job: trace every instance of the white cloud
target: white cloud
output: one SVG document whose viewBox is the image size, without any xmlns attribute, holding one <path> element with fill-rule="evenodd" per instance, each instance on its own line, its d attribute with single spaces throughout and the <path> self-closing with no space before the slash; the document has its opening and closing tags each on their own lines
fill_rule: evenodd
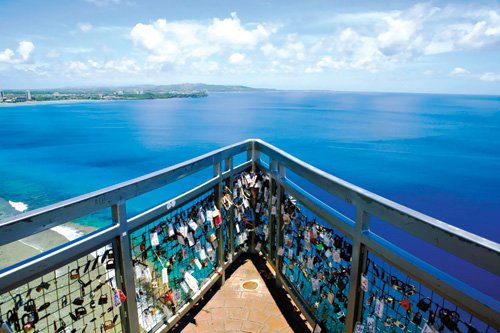
<svg viewBox="0 0 500 333">
<path fill-rule="evenodd" d="M 8 48 L 3 51 L 0 51 L 0 62 L 12 64 L 16 64 L 23 63 L 29 60 L 32 53 L 35 47 L 33 43 L 29 41 L 20 41 L 17 50 L 15 52 Z"/>
<path fill-rule="evenodd" d="M 462 76 L 470 73 L 469 71 L 461 67 L 455 67 L 449 74 L 449 76 Z"/>
<path fill-rule="evenodd" d="M 207 29 L 208 35 L 210 39 L 216 42 L 223 43 L 245 46 L 254 46 L 260 42 L 265 40 L 277 30 L 274 26 L 267 26 L 263 24 L 259 24 L 253 29 L 246 29 L 241 24 L 240 20 L 235 12 L 231 12 L 231 18 L 220 19 L 218 18 L 213 18 L 213 22 Z"/>
<path fill-rule="evenodd" d="M 141 68 L 134 59 L 126 58 L 121 58 L 117 59 L 104 61 L 90 59 L 86 61 L 69 61 L 64 63 L 64 73 L 69 76 L 77 75 L 83 77 L 88 77 L 112 73 L 123 73 L 134 74 L 140 72 Z"/>
<path fill-rule="evenodd" d="M 482 17 L 480 21 L 478 21 L 467 29 L 466 34 L 462 36 L 458 42 L 458 44 L 463 46 L 477 48 L 492 44 L 500 44 L 500 15 L 491 9 L 486 15 Z"/>
<path fill-rule="evenodd" d="M 232 64 L 241 64 L 246 62 L 246 55 L 238 52 L 232 53 L 228 60 Z"/>
<path fill-rule="evenodd" d="M 209 63 L 216 60 L 211 57 L 225 58 L 236 62 L 238 57 L 230 57 L 236 53 L 241 53 L 241 49 L 252 49 L 267 41 L 272 34 L 276 32 L 276 28 L 272 25 L 263 23 L 253 24 L 249 26 L 243 24 L 235 13 L 231 13 L 231 17 L 222 19 L 216 18 L 206 24 L 192 21 L 168 21 L 164 19 L 159 19 L 150 24 L 137 23 L 130 32 L 130 36 L 135 45 L 145 50 L 147 54 L 148 67 L 162 68 L 162 64 L 176 67 L 191 63 Z M 247 57 L 244 62 L 251 61 Z"/>
<path fill-rule="evenodd" d="M 88 32 L 92 30 L 93 28 L 92 24 L 88 23 L 78 23 L 78 28 L 83 32 Z"/>
<path fill-rule="evenodd" d="M 480 80 L 485 81 L 491 82 L 500 81 L 500 73 L 497 73 L 490 72 L 483 74 L 480 78 Z"/>
</svg>

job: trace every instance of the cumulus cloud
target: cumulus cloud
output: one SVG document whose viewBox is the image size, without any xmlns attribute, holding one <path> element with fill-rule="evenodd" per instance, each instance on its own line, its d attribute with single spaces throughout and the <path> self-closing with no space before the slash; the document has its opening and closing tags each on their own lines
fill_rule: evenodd
<svg viewBox="0 0 500 333">
<path fill-rule="evenodd" d="M 88 23 L 78 23 L 78 28 L 83 32 L 88 32 L 92 30 L 93 28 L 92 24 Z"/>
<path fill-rule="evenodd" d="M 210 22 L 205 24 L 191 21 L 174 21 L 170 22 L 164 19 L 159 19 L 150 24 L 137 23 L 130 32 L 130 37 L 135 45 L 147 51 L 149 65 L 160 64 L 168 64 L 176 66 L 183 65 L 189 62 L 206 63 L 215 60 L 209 58 L 215 55 L 224 56 L 232 63 L 237 60 L 237 56 L 231 57 L 242 49 L 252 49 L 267 41 L 271 35 L 275 33 L 276 29 L 274 25 L 263 23 L 248 25 L 243 24 L 235 12 L 228 18 L 215 18 Z"/>
<path fill-rule="evenodd" d="M 134 74 L 139 72 L 141 69 L 136 60 L 128 58 L 120 58 L 112 60 L 102 61 L 91 59 L 84 61 L 69 61 L 64 63 L 65 74 L 71 76 L 76 75 L 84 77 L 90 77 L 94 75 L 105 74 L 110 72 Z"/>
<path fill-rule="evenodd" d="M 232 53 L 228 60 L 232 64 L 241 64 L 246 62 L 246 55 L 238 52 Z"/>
<path fill-rule="evenodd" d="M 29 60 L 32 52 L 35 48 L 34 44 L 29 41 L 20 41 L 16 52 L 8 48 L 3 51 L 0 51 L 0 62 L 12 64 L 16 64 L 23 63 Z"/>
<path fill-rule="evenodd" d="M 500 81 L 500 73 L 488 72 L 484 74 L 480 77 L 480 80 L 485 81 L 491 82 Z"/>
<path fill-rule="evenodd" d="M 448 74 L 451 76 L 462 76 L 470 73 L 469 71 L 461 67 L 456 67 Z"/>
</svg>

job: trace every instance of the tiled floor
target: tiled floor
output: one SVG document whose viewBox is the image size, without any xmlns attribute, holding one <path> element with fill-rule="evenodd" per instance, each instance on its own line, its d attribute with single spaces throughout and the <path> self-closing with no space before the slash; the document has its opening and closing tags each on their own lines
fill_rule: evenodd
<svg viewBox="0 0 500 333">
<path fill-rule="evenodd" d="M 294 332 L 281 312 L 266 285 L 251 260 L 246 260 L 243 264 L 234 271 L 222 288 L 215 293 L 215 294 L 182 331 L 183 333 L 204 332 Z M 254 281 L 258 283 L 257 289 L 253 290 L 246 290 L 242 286 L 245 281 Z"/>
</svg>

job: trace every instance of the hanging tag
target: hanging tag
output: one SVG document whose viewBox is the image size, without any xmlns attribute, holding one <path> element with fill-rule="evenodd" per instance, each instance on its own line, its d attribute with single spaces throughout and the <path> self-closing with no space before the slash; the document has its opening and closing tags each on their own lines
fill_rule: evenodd
<svg viewBox="0 0 500 333">
<path fill-rule="evenodd" d="M 212 245 L 214 250 L 217 249 L 218 245 L 218 242 L 213 242 Z"/>
<path fill-rule="evenodd" d="M 332 252 L 328 249 L 325 253 L 325 255 L 328 259 L 329 258 L 332 256 Z"/>
<path fill-rule="evenodd" d="M 260 212 L 261 204 L 259 201 L 256 205 L 255 212 L 258 213 Z"/>
<path fill-rule="evenodd" d="M 339 250 L 335 250 L 333 253 L 333 258 L 334 262 L 339 263 L 341 262 L 340 252 Z"/>
<path fill-rule="evenodd" d="M 184 238 L 187 237 L 188 232 L 188 228 L 187 225 L 184 224 L 180 226 L 179 230 L 182 235 Z"/>
<path fill-rule="evenodd" d="M 179 244 L 184 245 L 185 245 L 185 241 L 184 237 L 180 234 L 177 235 L 177 240 Z"/>
<path fill-rule="evenodd" d="M 304 233 L 304 241 L 307 243 L 311 242 L 310 241 L 310 233 L 306 231 Z"/>
<path fill-rule="evenodd" d="M 288 259 L 292 260 L 293 258 L 293 250 L 290 248 L 288 252 Z"/>
<path fill-rule="evenodd" d="M 244 196 L 243 200 L 243 204 L 246 210 L 247 209 L 250 207 L 250 206 L 248 201 Z"/>
<path fill-rule="evenodd" d="M 278 250 L 277 254 L 279 255 L 277 256 L 282 256 L 284 255 L 284 251 L 285 251 L 283 247 L 279 247 Z"/>
<path fill-rule="evenodd" d="M 122 303 L 126 300 L 126 297 L 124 293 L 119 289 L 115 288 L 113 292 L 113 303 L 114 307 L 120 307 Z"/>
<path fill-rule="evenodd" d="M 206 220 L 210 222 L 211 224 L 213 221 L 213 214 L 212 210 L 208 209 L 206 212 Z"/>
<path fill-rule="evenodd" d="M 277 200 L 277 197 L 276 196 L 272 196 L 272 205 L 275 205 Z"/>
<path fill-rule="evenodd" d="M 244 242 L 243 238 L 243 234 L 239 234 L 237 240 L 239 245 L 240 245 Z"/>
<path fill-rule="evenodd" d="M 383 316 L 384 307 L 384 303 L 378 299 L 376 301 L 375 308 L 375 312 L 379 318 L 382 318 Z"/>
<path fill-rule="evenodd" d="M 205 218 L 204 213 L 202 209 L 200 209 L 198 213 L 198 223 L 199 225 L 203 225 L 205 221 Z"/>
<path fill-rule="evenodd" d="M 193 292 L 197 292 L 199 289 L 198 281 L 188 272 L 185 272 L 184 275 L 184 279 L 187 284 L 189 287 Z"/>
<path fill-rule="evenodd" d="M 149 267 L 146 267 L 143 271 L 143 275 L 146 282 L 151 282 L 152 280 L 152 275 L 150 270 Z"/>
<path fill-rule="evenodd" d="M 327 299 L 330 304 L 333 304 L 334 296 L 334 294 L 330 292 L 329 294 L 328 292 Z"/>
<path fill-rule="evenodd" d="M 261 248 L 261 243 L 260 242 L 256 244 L 255 249 L 257 252 L 260 252 Z"/>
<path fill-rule="evenodd" d="M 171 237 L 175 235 L 175 232 L 173 227 L 170 223 L 168 226 L 168 233 L 169 237 Z"/>
<path fill-rule="evenodd" d="M 155 232 L 154 232 L 150 234 L 150 238 L 151 244 L 152 246 L 156 246 L 160 244 L 159 243 L 158 234 Z"/>
<path fill-rule="evenodd" d="M 254 187 L 257 188 L 261 189 L 260 188 L 262 187 L 262 183 L 260 180 L 256 182 Z"/>
<path fill-rule="evenodd" d="M 307 263 L 307 267 L 312 270 L 314 268 L 313 259 L 312 257 L 309 257 Z"/>
<path fill-rule="evenodd" d="M 307 239 L 305 242 L 305 246 L 306 250 L 308 250 L 309 252 L 310 248 L 310 243 Z"/>
<path fill-rule="evenodd" d="M 316 291 L 320 289 L 320 287 L 319 280 L 317 279 L 312 279 L 311 283 L 312 282 L 313 291 Z"/>
<path fill-rule="evenodd" d="M 374 317 L 368 317 L 366 320 L 367 332 L 370 333 L 374 333 L 376 332 L 376 328 L 375 319 Z"/>
<path fill-rule="evenodd" d="M 284 205 L 281 205 L 281 214 L 282 216 L 285 212 L 284 209 Z"/>
<path fill-rule="evenodd" d="M 210 256 L 210 253 L 214 251 L 212 246 L 211 243 L 207 242 L 205 245 L 206 251 Z"/>
<path fill-rule="evenodd" d="M 197 240 L 195 246 L 195 251 L 199 253 L 201 251 L 202 247 L 200 240 Z"/>
<path fill-rule="evenodd" d="M 322 329 L 321 331 L 321 328 L 319 324 L 316 324 L 314 329 L 313 332 L 314 333 L 321 333 Z"/>
<path fill-rule="evenodd" d="M 181 300 L 181 291 L 178 289 L 177 288 L 174 292 L 174 302 L 177 303 Z"/>
<path fill-rule="evenodd" d="M 163 284 L 168 286 L 169 282 L 168 274 L 168 270 L 167 268 L 163 268 L 162 271 L 162 280 Z"/>
<path fill-rule="evenodd" d="M 201 260 L 205 260 L 207 257 L 205 250 L 205 249 L 202 248 L 199 253 L 200 259 Z"/>
<path fill-rule="evenodd" d="M 215 225 L 215 227 L 219 227 L 222 223 L 222 219 L 219 210 L 215 207 L 214 206 L 213 215 L 213 221 Z"/>
<path fill-rule="evenodd" d="M 233 199 L 236 199 L 238 196 L 237 192 L 237 188 L 235 186 L 233 189 Z"/>
<path fill-rule="evenodd" d="M 271 215 L 277 216 L 276 215 L 276 207 L 273 205 L 271 209 Z"/>
<path fill-rule="evenodd" d="M 195 222 L 194 220 L 190 219 L 188 223 L 189 226 L 192 230 L 193 231 L 195 232 L 197 230 L 198 226 Z"/>
<path fill-rule="evenodd" d="M 286 273 L 286 266 L 287 265 L 283 264 L 282 269 L 282 275 L 284 275 L 285 277 Z"/>
<path fill-rule="evenodd" d="M 235 224 L 235 226 L 237 234 L 241 233 L 240 232 L 240 229 L 239 224 Z"/>
<path fill-rule="evenodd" d="M 134 267 L 135 277 L 137 280 L 140 279 L 143 275 L 143 273 L 141 267 L 139 265 L 135 265 Z"/>
<path fill-rule="evenodd" d="M 195 258 L 194 261 L 195 264 L 200 271 L 202 268 L 202 266 L 199 260 L 197 259 L 199 258 Z"/>
<path fill-rule="evenodd" d="M 190 293 L 189 292 L 189 288 L 185 281 L 181 281 L 180 284 L 181 287 L 186 294 Z"/>
<path fill-rule="evenodd" d="M 194 237 L 192 233 L 190 231 L 188 234 L 188 245 L 191 247 L 195 244 Z"/>
<path fill-rule="evenodd" d="M 359 322 L 357 322 L 354 330 L 354 333 L 363 333 L 364 329 L 364 325 L 363 325 Z"/>
<path fill-rule="evenodd" d="M 369 291 L 368 290 L 368 287 L 369 283 L 368 279 L 364 274 L 362 275 L 361 276 L 361 289 L 365 292 Z"/>
<path fill-rule="evenodd" d="M 240 189 L 243 185 L 241 179 L 239 178 L 237 182 L 237 185 Z"/>
</svg>

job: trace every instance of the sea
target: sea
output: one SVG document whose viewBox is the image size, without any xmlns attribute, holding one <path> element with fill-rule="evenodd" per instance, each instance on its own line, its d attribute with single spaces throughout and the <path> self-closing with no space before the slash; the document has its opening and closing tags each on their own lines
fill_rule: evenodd
<svg viewBox="0 0 500 333">
<path fill-rule="evenodd" d="M 182 98 L 178 99 L 34 104 L 0 107 L 0 219 L 25 210 L 31 210 L 149 173 L 227 145 L 250 138 L 260 138 L 320 169 L 389 199 L 455 226 L 496 242 L 500 242 L 500 96 L 334 92 L 322 91 L 257 91 L 249 92 L 211 93 L 207 98 Z M 377 220 L 373 226 L 381 235 L 495 298 L 500 300 L 499 278 L 462 262 L 449 254 L 421 244 L 413 238 Z M 174 196 L 193 185 L 207 174 L 200 173 L 180 185 L 168 186 L 164 190 L 132 201 L 127 207 L 130 216 Z M 95 226 L 109 223 L 109 211 L 77 222 Z M 317 196 L 328 201 L 322 192 Z M 314 195 L 315 187 L 308 187 Z"/>
</svg>

